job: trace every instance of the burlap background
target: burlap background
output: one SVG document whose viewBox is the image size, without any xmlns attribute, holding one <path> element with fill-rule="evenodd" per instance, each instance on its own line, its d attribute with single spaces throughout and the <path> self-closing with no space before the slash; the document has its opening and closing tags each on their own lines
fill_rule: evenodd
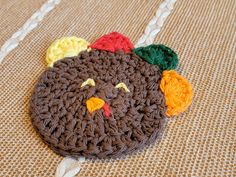
<svg viewBox="0 0 236 177">
<path fill-rule="evenodd" d="M 180 56 L 180 73 L 188 78 L 193 85 L 195 94 L 193 104 L 187 112 L 177 118 L 169 121 L 162 141 L 140 153 L 117 160 L 100 160 L 92 161 L 88 160 L 81 166 L 82 170 L 78 176 L 106 176 L 232 176 L 236 176 L 236 140 L 235 136 L 236 126 L 236 97 L 235 93 L 236 87 L 236 51 L 236 28 L 235 24 L 236 18 L 236 0 L 200 0 L 196 1 L 178 0 L 172 13 L 167 20 L 156 40 L 157 43 L 163 43 L 175 49 Z M 29 99 L 35 82 L 45 68 L 45 51 L 52 41 L 62 36 L 75 35 L 85 38 L 89 41 L 93 41 L 102 34 L 115 30 L 125 34 L 135 43 L 142 34 L 147 24 L 154 14 L 162 0 L 152 0 L 148 1 L 142 0 L 123 1 L 107 0 L 90 0 L 86 1 L 70 0 L 64 0 L 51 12 L 50 12 L 36 29 L 25 38 L 16 49 L 7 56 L 1 65 L 0 72 L 0 116 L 0 176 L 38 176 L 46 177 L 54 175 L 56 168 L 62 157 L 55 154 L 42 142 L 32 127 L 28 113 Z M 45 1 L 23 0 L 0 0 L 0 46 L 13 34 Z"/>
<path fill-rule="evenodd" d="M 38 10 L 45 1 L 46 0 L 40 0 L 34 1 L 30 0 L 25 1 L 21 0 L 0 0 L 0 20 L 1 18 L 0 25 L 0 46 L 2 46 L 6 40 L 10 38 L 12 34 L 18 30 L 32 15 L 36 10 Z"/>
</svg>

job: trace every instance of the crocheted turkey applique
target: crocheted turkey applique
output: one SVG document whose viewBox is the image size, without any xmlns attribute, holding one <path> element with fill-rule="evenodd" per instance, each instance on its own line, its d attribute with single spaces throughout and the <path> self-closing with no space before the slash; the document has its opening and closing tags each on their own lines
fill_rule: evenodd
<svg viewBox="0 0 236 177">
<path fill-rule="evenodd" d="M 91 44 L 83 39 L 75 37 L 67 37 L 59 39 L 52 44 L 47 51 L 46 60 L 49 67 L 45 72 L 43 72 L 36 85 L 32 96 L 30 109 L 33 125 L 44 141 L 52 149 L 57 153 L 64 156 L 78 157 L 79 156 L 104 158 L 115 157 L 119 157 L 137 151 L 154 142 L 162 133 L 166 118 L 174 115 L 178 115 L 187 109 L 192 100 L 192 88 L 189 82 L 175 71 L 178 62 L 178 58 L 175 52 L 171 49 L 163 45 L 152 45 L 145 47 L 135 48 L 129 39 L 121 34 L 114 32 L 103 36 Z"/>
</svg>

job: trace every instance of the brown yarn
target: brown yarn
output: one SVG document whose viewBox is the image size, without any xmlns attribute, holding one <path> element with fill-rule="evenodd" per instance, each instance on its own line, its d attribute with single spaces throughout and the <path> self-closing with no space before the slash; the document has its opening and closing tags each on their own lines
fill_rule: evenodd
<svg viewBox="0 0 236 177">
<path fill-rule="evenodd" d="M 76 157 L 80 156 L 105 158 L 106 157 L 119 157 L 143 148 L 144 146 L 154 142 L 161 133 L 164 125 L 166 108 L 163 95 L 159 88 L 161 77 L 159 69 L 154 66 L 147 63 L 134 54 L 125 54 L 121 50 L 114 53 L 96 50 L 82 52 L 76 57 L 65 58 L 55 63 L 53 68 L 50 68 L 42 74 L 34 90 L 32 97 L 30 109 L 33 125 L 40 134 L 43 140 L 56 152 L 64 156 L 69 156 Z M 91 114 L 87 111 L 86 104 L 86 100 L 93 96 L 98 97 L 104 100 L 111 107 L 111 114 L 109 118 L 106 118 L 102 109 Z M 80 87 L 82 83 L 89 78 L 95 79 L 96 87 L 89 86 Z M 123 81 L 131 92 L 126 92 L 122 89 L 115 88 L 115 85 Z"/>
</svg>

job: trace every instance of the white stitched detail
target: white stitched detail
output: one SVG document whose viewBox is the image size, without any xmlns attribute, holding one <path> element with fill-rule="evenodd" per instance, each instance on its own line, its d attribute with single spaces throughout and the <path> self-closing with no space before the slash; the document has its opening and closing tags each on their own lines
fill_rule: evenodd
<svg viewBox="0 0 236 177">
<path fill-rule="evenodd" d="M 43 20 L 44 16 L 53 9 L 56 5 L 60 3 L 61 0 L 49 0 L 44 4 L 42 5 L 40 9 L 35 12 L 26 22 L 17 32 L 13 34 L 11 38 L 4 43 L 0 50 L 0 64 L 6 56 L 15 48 L 18 46 L 19 42 L 23 40 L 26 36 L 29 33 L 35 28 L 37 27 L 39 22 Z"/>
<path fill-rule="evenodd" d="M 67 157 L 65 157 L 60 163 L 57 168 L 56 172 L 55 177 L 73 177 L 77 174 L 79 173 L 80 169 L 80 167 L 81 163 L 85 161 L 85 158 L 83 157 L 81 157 L 77 160 Z"/>
<path fill-rule="evenodd" d="M 142 35 L 138 41 L 135 46 L 136 48 L 139 47 L 149 45 L 153 43 L 156 36 L 160 31 L 166 19 L 170 14 L 172 9 L 173 9 L 173 6 L 176 1 L 177 0 L 165 0 L 159 7 L 156 12 L 155 16 L 151 19 L 146 28 L 143 35 Z"/>
</svg>

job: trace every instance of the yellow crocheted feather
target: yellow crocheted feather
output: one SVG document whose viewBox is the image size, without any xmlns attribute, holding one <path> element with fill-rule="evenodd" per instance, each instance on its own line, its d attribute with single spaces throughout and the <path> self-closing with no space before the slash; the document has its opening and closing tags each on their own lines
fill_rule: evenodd
<svg viewBox="0 0 236 177">
<path fill-rule="evenodd" d="M 84 50 L 88 50 L 88 48 L 89 42 L 81 38 L 78 38 L 74 36 L 70 37 L 63 37 L 53 42 L 49 48 L 47 50 L 46 57 L 46 61 L 49 67 L 53 67 L 54 62 L 55 62 L 66 57 L 68 57 L 77 56 L 80 52 Z"/>
</svg>

